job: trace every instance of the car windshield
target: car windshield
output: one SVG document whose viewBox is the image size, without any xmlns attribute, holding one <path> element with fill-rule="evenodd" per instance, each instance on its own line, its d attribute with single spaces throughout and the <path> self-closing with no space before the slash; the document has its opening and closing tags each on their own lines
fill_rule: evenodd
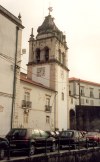
<svg viewBox="0 0 100 162">
<path fill-rule="evenodd" d="M 8 136 L 14 135 L 15 137 L 16 135 L 17 134 L 22 137 L 26 135 L 26 129 L 12 129 L 8 134 Z"/>
<path fill-rule="evenodd" d="M 70 137 L 74 136 L 73 135 L 73 132 L 71 131 L 63 131 L 61 134 L 61 136 Z"/>
</svg>

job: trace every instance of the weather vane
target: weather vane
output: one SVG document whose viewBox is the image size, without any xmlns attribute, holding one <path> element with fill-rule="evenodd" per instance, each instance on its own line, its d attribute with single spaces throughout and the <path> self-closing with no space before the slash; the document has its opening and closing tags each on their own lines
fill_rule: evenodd
<svg viewBox="0 0 100 162">
<path fill-rule="evenodd" d="M 52 12 L 53 11 L 53 7 L 50 7 L 48 8 L 49 12 L 49 16 L 51 11 Z"/>
</svg>

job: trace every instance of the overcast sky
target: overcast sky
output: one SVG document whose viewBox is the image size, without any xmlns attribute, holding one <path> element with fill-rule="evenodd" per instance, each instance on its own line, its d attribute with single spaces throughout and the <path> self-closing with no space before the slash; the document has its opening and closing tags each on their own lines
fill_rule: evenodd
<svg viewBox="0 0 100 162">
<path fill-rule="evenodd" d="M 53 7 L 53 11 L 51 14 L 55 19 L 54 21 L 58 28 L 66 34 L 66 38 L 69 49 L 68 52 L 68 67 L 70 71 L 69 73 L 69 77 L 75 77 L 86 80 L 100 83 L 100 0 L 0 0 L 0 4 L 17 17 L 20 11 L 22 18 L 22 22 L 25 27 L 25 29 L 23 29 L 22 42 L 22 48 L 26 48 L 27 50 L 27 54 L 22 57 L 23 61 L 22 66 L 27 63 L 28 53 L 28 42 L 30 35 L 32 26 L 34 30 L 34 34 L 36 37 L 37 32 L 37 28 L 41 25 L 44 19 L 44 17 L 48 15 L 48 7 L 51 6 Z"/>
</svg>

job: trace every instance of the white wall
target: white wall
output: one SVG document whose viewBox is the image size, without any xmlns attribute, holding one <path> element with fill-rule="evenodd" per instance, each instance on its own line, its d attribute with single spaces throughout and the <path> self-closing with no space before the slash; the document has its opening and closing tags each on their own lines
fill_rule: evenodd
<svg viewBox="0 0 100 162">
<path fill-rule="evenodd" d="M 11 119 L 12 103 L 13 89 L 14 71 L 15 58 L 16 50 L 16 24 L 6 17 L 4 15 L 0 14 L 0 108 L 3 108 L 2 110 L 0 109 L 0 135 L 4 135 L 10 130 L 11 126 Z M 20 30 L 20 34 L 18 40 L 18 52 L 21 50 L 21 32 Z M 10 16 L 10 13 L 9 14 Z M 11 15 L 12 17 L 12 14 Z M 19 49 L 20 47 L 20 50 Z"/>
<path fill-rule="evenodd" d="M 24 94 L 26 90 L 29 92 L 30 92 L 30 100 L 32 103 L 32 107 L 29 111 L 29 118 L 27 127 L 36 128 L 45 130 L 49 130 L 54 129 L 54 112 L 55 92 L 52 91 L 44 88 L 42 88 L 38 86 L 32 85 L 26 82 L 22 81 L 21 80 L 20 91 L 20 103 L 19 116 L 18 114 L 19 118 L 19 128 L 20 126 L 20 125 L 24 127 L 25 127 L 25 123 L 23 122 L 24 116 L 24 110 L 21 105 L 22 105 L 22 100 L 24 100 Z M 45 112 L 46 99 L 46 96 L 49 96 L 50 98 L 50 106 L 52 106 L 52 110 L 50 114 L 50 112 L 46 113 L 48 112 Z M 46 116 L 50 116 L 50 122 L 48 125 L 46 122 Z"/>
</svg>

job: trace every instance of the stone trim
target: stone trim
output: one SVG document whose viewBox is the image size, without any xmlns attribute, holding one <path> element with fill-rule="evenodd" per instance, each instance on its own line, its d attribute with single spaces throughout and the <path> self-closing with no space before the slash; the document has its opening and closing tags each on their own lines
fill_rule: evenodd
<svg viewBox="0 0 100 162">
<path fill-rule="evenodd" d="M 22 24 L 21 20 L 16 17 L 8 11 L 3 7 L 0 5 L 0 13 L 6 17 L 14 23 L 23 29 L 24 27 Z"/>
</svg>

